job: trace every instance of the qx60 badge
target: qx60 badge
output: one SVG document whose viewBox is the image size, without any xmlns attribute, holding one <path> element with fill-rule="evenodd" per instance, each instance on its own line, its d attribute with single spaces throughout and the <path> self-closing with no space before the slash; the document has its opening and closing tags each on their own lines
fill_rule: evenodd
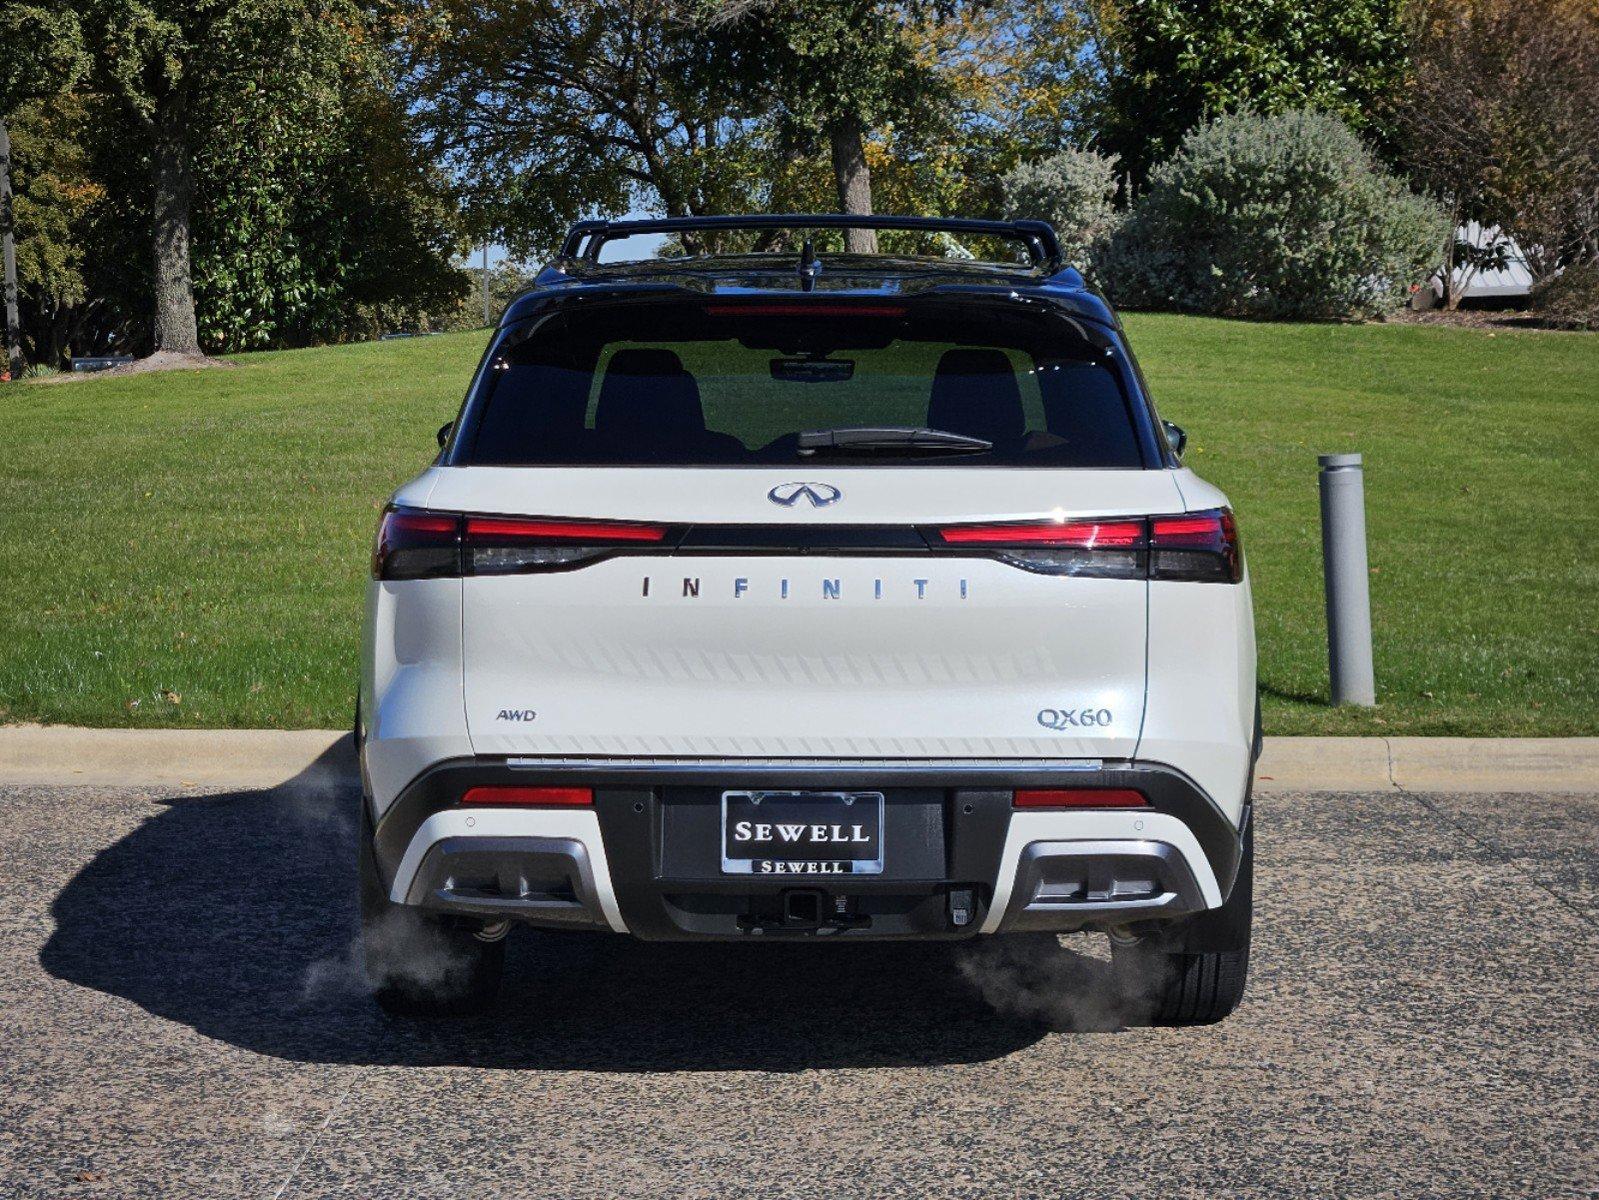
<svg viewBox="0 0 1599 1200">
<path fill-rule="evenodd" d="M 768 497 L 771 502 L 780 506 L 792 508 L 803 498 L 809 501 L 811 506 L 817 508 L 830 505 L 841 499 L 842 494 L 840 489 L 830 484 L 817 482 L 791 482 L 778 485 L 768 492 Z"/>
<path fill-rule="evenodd" d="M 1112 724 L 1113 716 L 1109 709 L 1087 707 L 1076 709 L 1061 709 L 1047 708 L 1040 710 L 1037 716 L 1038 723 L 1045 728 L 1058 731 L 1079 727 L 1107 727 Z"/>
</svg>

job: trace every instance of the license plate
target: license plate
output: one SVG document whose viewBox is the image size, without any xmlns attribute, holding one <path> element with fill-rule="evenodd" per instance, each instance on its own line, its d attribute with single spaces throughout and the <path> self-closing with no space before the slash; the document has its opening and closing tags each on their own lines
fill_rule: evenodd
<svg viewBox="0 0 1599 1200">
<path fill-rule="evenodd" d="M 722 866 L 724 873 L 801 877 L 882 873 L 884 794 L 871 792 L 728 791 L 722 795 Z"/>
</svg>

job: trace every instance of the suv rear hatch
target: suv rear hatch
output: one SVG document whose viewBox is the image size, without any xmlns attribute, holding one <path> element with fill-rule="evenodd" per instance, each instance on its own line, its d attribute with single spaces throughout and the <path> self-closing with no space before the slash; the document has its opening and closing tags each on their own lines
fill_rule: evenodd
<svg viewBox="0 0 1599 1200">
<path fill-rule="evenodd" d="M 965 303 L 622 304 L 572 315 L 559 310 L 503 332 L 489 354 L 428 501 L 429 510 L 462 515 L 464 704 L 475 752 L 516 756 L 757 758 L 1122 759 L 1136 751 L 1145 697 L 1147 591 L 1144 515 L 1183 511 L 1173 474 L 1150 461 L 1148 420 L 1111 337 L 1033 310 Z"/>
</svg>

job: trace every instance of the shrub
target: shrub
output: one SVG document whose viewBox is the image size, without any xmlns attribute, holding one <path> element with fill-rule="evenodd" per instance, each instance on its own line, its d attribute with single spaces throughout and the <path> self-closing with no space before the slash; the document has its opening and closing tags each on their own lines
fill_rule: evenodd
<svg viewBox="0 0 1599 1200">
<path fill-rule="evenodd" d="M 1381 314 L 1403 304 L 1410 283 L 1424 277 L 1437 260 L 1450 223 L 1442 209 L 1379 169 L 1356 135 L 1337 118 L 1310 110 L 1265 117 L 1248 114 L 1224 116 L 1188 133 L 1175 155 L 1153 171 L 1147 187 L 1118 233 L 1103 264 L 1102 277 L 1117 301 L 1134 306 L 1167 307 L 1226 316 L 1277 319 L 1349 319 Z"/>
<path fill-rule="evenodd" d="M 1541 281 L 1532 289 L 1531 302 L 1535 313 L 1547 324 L 1566 329 L 1599 331 L 1599 260 L 1570 265 L 1558 274 Z"/>
<path fill-rule="evenodd" d="M 1006 219 L 1043 219 L 1049 221 L 1059 234 L 1066 261 L 1091 275 L 1094 262 L 1121 219 L 1114 206 L 1117 158 L 1090 151 L 1068 148 L 1042 160 L 1017 166 L 1000 179 Z"/>
</svg>

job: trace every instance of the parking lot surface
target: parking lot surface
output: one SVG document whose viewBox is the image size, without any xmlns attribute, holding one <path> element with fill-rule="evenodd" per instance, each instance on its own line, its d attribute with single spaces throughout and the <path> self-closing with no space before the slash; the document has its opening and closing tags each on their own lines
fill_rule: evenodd
<svg viewBox="0 0 1599 1200">
<path fill-rule="evenodd" d="M 1245 1005 L 1223 1025 L 1197 1030 L 1124 1029 L 1094 993 L 1106 970 L 1099 938 L 967 946 L 658 946 L 607 935 L 516 935 L 499 1008 L 480 1019 L 424 1024 L 388 1019 L 366 999 L 353 956 L 353 795 L 339 787 L 230 793 L 35 787 L 0 791 L 0 1196 L 839 1197 L 1596 1196 L 1599 1178 L 1599 797 L 1286 793 L 1259 805 L 1255 960 Z"/>
</svg>

